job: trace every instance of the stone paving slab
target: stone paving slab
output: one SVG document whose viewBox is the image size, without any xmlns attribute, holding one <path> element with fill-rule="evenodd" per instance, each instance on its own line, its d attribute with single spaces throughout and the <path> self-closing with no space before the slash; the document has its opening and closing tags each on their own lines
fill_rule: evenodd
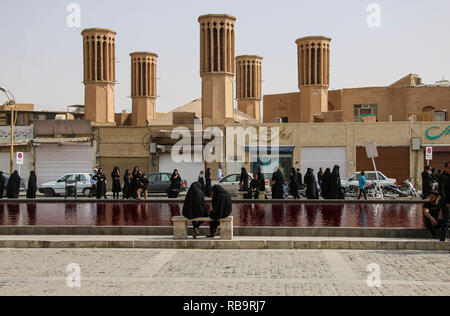
<svg viewBox="0 0 450 316">
<path fill-rule="evenodd" d="M 450 272 L 448 252 L 397 251 L 306 250 L 185 250 L 131 249 L 0 249 L 0 295 L 153 295 L 176 296 L 296 296 L 305 295 L 348 296 L 352 295 L 377 296 L 399 296 L 403 295 L 450 296 Z M 66 266 L 74 262 L 80 266 L 81 288 L 69 288 L 66 281 L 69 274 Z M 366 281 L 368 277 L 367 266 L 374 263 L 380 266 L 381 287 L 369 287 Z"/>
<path fill-rule="evenodd" d="M 365 250 L 414 250 L 437 251 L 450 251 L 450 243 L 443 243 L 431 240 L 411 239 L 365 238 L 323 237 L 237 237 L 231 241 L 224 241 L 217 239 L 200 238 L 196 240 L 191 239 L 185 240 L 175 240 L 171 237 L 163 236 L 80 236 L 0 236 L 0 248 L 120 248 L 191 249 L 332 249 Z"/>
</svg>

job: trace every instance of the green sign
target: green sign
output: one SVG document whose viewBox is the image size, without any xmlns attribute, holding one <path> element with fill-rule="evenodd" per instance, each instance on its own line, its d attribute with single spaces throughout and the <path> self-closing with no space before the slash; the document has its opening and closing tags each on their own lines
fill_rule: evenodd
<svg viewBox="0 0 450 316">
<path fill-rule="evenodd" d="M 440 128 L 442 127 L 437 126 L 433 126 L 427 129 L 429 130 L 426 131 L 426 135 L 428 139 L 432 140 L 436 140 L 442 137 L 442 136 L 450 134 L 450 124 L 444 131 L 440 131 Z M 435 129 L 438 129 L 439 131 L 435 131 L 437 132 L 442 132 L 436 136 L 434 131 L 433 133 L 430 134 L 431 131 Z M 434 135 L 431 135 L 432 134 Z"/>
</svg>

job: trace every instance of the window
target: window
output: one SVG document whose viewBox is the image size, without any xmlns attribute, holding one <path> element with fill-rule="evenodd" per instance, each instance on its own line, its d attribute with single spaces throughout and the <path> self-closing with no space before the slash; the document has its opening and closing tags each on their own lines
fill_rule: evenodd
<svg viewBox="0 0 450 316">
<path fill-rule="evenodd" d="M 230 183 L 231 182 L 237 182 L 238 180 L 238 175 L 231 175 L 227 177 L 222 180 L 222 182 Z"/>
<path fill-rule="evenodd" d="M 170 177 L 166 174 L 162 174 L 160 175 L 161 179 L 161 182 L 170 182 Z"/>
<path fill-rule="evenodd" d="M 378 115 L 378 105 L 376 104 L 361 104 L 359 105 L 354 105 L 354 121 L 357 122 L 363 122 L 364 118 L 373 116 L 377 117 Z"/>
<path fill-rule="evenodd" d="M 276 123 L 280 124 L 281 123 L 287 123 L 289 122 L 289 118 L 287 117 L 278 117 L 280 118 L 276 118 Z"/>
<path fill-rule="evenodd" d="M 156 182 L 158 177 L 157 174 L 152 174 L 148 176 L 149 181 L 150 183 L 154 183 Z"/>
<path fill-rule="evenodd" d="M 76 177 L 76 181 L 79 182 L 83 182 L 87 181 L 85 176 L 83 175 L 77 175 Z"/>
<path fill-rule="evenodd" d="M 59 181 L 60 182 L 73 181 L 74 179 L 74 175 L 66 175 L 62 177 Z"/>
<path fill-rule="evenodd" d="M 442 111 L 436 111 L 435 113 L 435 117 L 434 121 L 438 122 L 442 122 L 446 121 L 446 112 Z"/>
</svg>

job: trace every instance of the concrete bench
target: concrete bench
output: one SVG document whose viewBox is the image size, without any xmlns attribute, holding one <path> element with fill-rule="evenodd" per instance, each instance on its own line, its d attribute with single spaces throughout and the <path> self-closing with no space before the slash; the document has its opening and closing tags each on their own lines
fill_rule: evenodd
<svg viewBox="0 0 450 316">
<path fill-rule="evenodd" d="M 172 217 L 173 226 L 174 230 L 174 239 L 188 239 L 188 222 L 210 222 L 214 221 L 209 217 L 203 218 L 198 218 L 190 220 L 182 216 Z M 220 220 L 220 235 L 222 240 L 233 240 L 233 217 L 231 216 L 227 218 Z"/>
</svg>

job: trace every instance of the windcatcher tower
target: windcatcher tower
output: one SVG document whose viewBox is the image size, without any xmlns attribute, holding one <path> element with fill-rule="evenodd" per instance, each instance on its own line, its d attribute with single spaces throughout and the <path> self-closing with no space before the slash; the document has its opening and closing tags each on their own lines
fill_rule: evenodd
<svg viewBox="0 0 450 316">
<path fill-rule="evenodd" d="M 253 55 L 236 56 L 236 97 L 238 101 L 238 110 L 251 116 L 261 122 L 261 110 L 262 88 L 262 57 Z"/>
<path fill-rule="evenodd" d="M 156 118 L 157 78 L 157 61 L 158 55 L 150 52 L 136 52 L 130 54 L 131 58 L 131 86 L 132 108 L 132 126 L 146 126 L 152 122 Z"/>
<path fill-rule="evenodd" d="M 115 42 L 116 32 L 107 29 L 93 28 L 82 31 L 84 51 L 84 73 L 85 95 L 85 118 L 92 121 L 95 124 L 115 125 L 114 102 L 115 68 Z"/>
<path fill-rule="evenodd" d="M 330 46 L 331 38 L 320 36 L 315 36 L 297 39 L 296 43 L 298 47 L 298 61 L 299 87 L 301 91 L 301 122 L 307 123 L 314 122 L 314 116 L 328 111 L 328 91 L 330 79 Z"/>
<path fill-rule="evenodd" d="M 203 124 L 208 125 L 217 124 L 234 123 L 234 86 L 235 64 L 235 26 L 236 18 L 229 15 L 223 15 L 211 14 L 199 17 L 200 29 L 200 71 L 202 79 L 202 116 Z"/>
</svg>

